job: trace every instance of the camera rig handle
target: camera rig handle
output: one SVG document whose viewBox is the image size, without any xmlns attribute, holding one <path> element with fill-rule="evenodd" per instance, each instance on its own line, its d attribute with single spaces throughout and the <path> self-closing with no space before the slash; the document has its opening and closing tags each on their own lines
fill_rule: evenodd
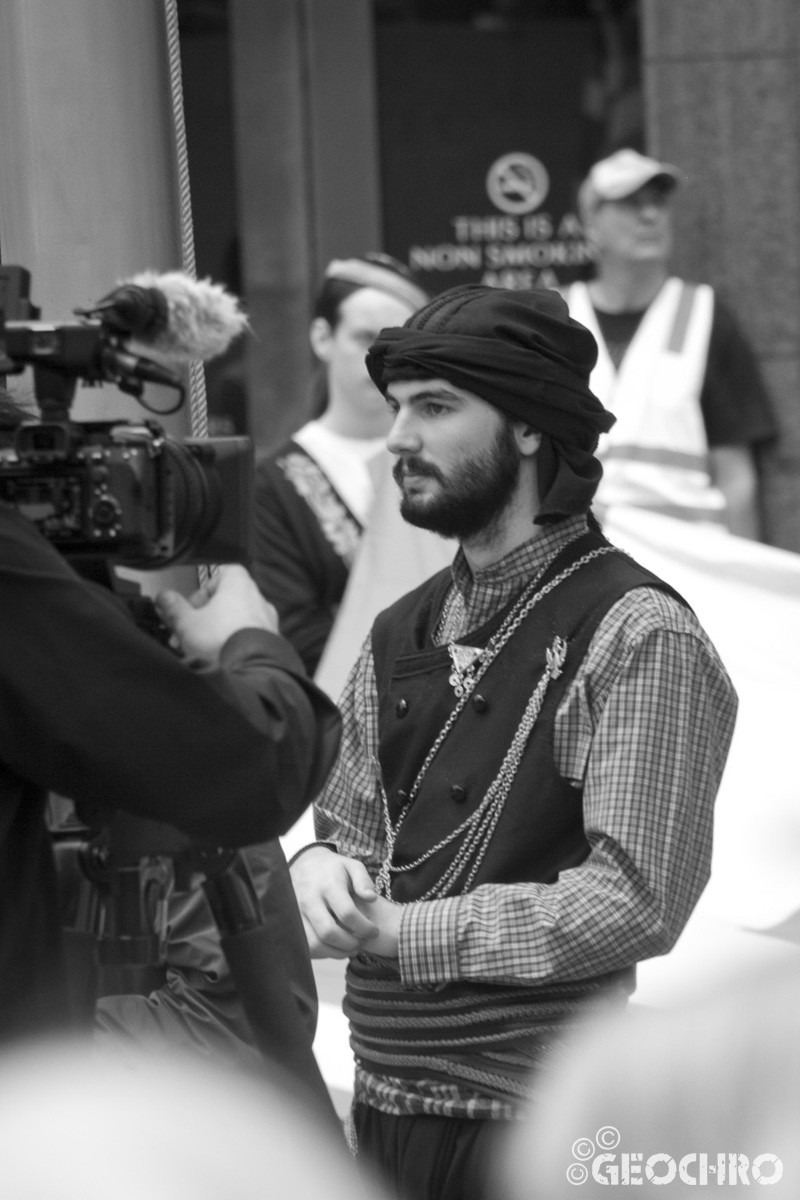
<svg viewBox="0 0 800 1200">
<path fill-rule="evenodd" d="M 306 1022 L 279 953 L 284 913 L 262 908 L 245 859 L 239 852 L 223 849 L 214 851 L 194 851 L 192 861 L 204 875 L 203 887 L 220 933 L 221 943 L 258 1047 L 267 1060 L 277 1064 L 299 1088 L 299 1097 L 311 1103 L 326 1123 L 332 1122 L 339 1134 L 341 1126 L 313 1051 L 313 1026 Z"/>
</svg>

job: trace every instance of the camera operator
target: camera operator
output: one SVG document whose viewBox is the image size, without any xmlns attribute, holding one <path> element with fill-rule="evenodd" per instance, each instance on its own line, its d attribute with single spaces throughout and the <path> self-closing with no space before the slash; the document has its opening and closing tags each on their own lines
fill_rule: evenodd
<svg viewBox="0 0 800 1200">
<path fill-rule="evenodd" d="M 48 791 L 73 798 L 81 814 L 122 812 L 170 823 L 200 844 L 240 846 L 275 838 L 289 828 L 320 789 L 338 748 L 340 721 L 335 707 L 306 677 L 298 656 L 279 635 L 276 614 L 242 566 L 221 567 L 212 582 L 189 601 L 171 591 L 157 598 L 158 611 L 184 661 L 139 629 L 124 603 L 111 591 L 82 578 L 33 525 L 10 505 L 0 503 L 0 610 L 4 647 L 0 676 L 0 1040 L 64 1024 L 67 1002 L 54 861 L 44 815 Z M 21 414 L 4 398 L 0 410 L 7 429 Z"/>
</svg>

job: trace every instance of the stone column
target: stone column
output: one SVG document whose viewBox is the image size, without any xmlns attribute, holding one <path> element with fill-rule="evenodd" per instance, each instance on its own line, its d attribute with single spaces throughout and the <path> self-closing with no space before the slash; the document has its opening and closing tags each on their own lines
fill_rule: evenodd
<svg viewBox="0 0 800 1200">
<path fill-rule="evenodd" d="M 232 0 L 230 6 L 232 69 L 242 278 L 254 336 L 246 340 L 246 366 L 251 432 L 258 446 L 268 446 L 282 440 L 287 430 L 287 408 L 296 395 L 297 380 L 307 377 L 311 362 L 307 336 L 312 223 L 312 197 L 308 163 L 304 33 L 301 7 L 293 0 Z"/>
<path fill-rule="evenodd" d="M 648 149 L 655 156 L 678 164 L 690 177 L 676 214 L 676 272 L 713 284 L 729 304 L 756 348 L 773 401 L 781 433 L 777 444 L 763 455 L 763 499 L 765 539 L 775 545 L 800 552 L 800 112 L 797 80 L 800 67 L 800 7 L 795 0 L 642 0 L 643 45 Z"/>
<path fill-rule="evenodd" d="M 250 427 L 259 449 L 275 448 L 308 417 L 308 387 L 313 361 L 308 339 L 311 299 L 328 259 L 378 249 L 380 233 L 370 0 L 229 0 L 236 137 L 237 181 L 243 284 L 255 336 L 246 342 Z"/>
<path fill-rule="evenodd" d="M 3 263 L 25 266 L 32 274 L 31 300 L 41 308 L 43 320 L 71 319 L 72 309 L 100 299 L 120 280 L 144 269 L 167 270 L 181 267 L 179 203 L 174 124 L 168 71 L 165 0 L 143 0 L 139 3 L 104 5 L 90 0 L 4 0 L 0 7 L 0 243 Z M 97 389 L 79 388 L 72 414 L 79 420 L 145 416 L 141 406 L 109 384 Z M 174 418 L 164 418 L 164 425 L 175 434 L 189 433 L 188 406 Z M 12 377 L 13 386 L 31 386 Z"/>
<path fill-rule="evenodd" d="M 0 243 L 3 263 L 25 266 L 32 274 L 31 298 L 47 321 L 72 320 L 72 309 L 98 300 L 121 280 L 147 268 L 164 271 L 181 267 L 180 198 L 175 128 L 168 63 L 165 0 L 107 4 L 92 0 L 2 0 L 0 7 Z M 95 388 L 79 387 L 71 414 L 76 420 L 143 419 L 149 415 L 135 400 L 108 384 Z M 197 581 L 196 567 L 180 567 L 141 576 L 144 591 L 153 592 L 166 584 L 192 591 Z M 191 432 L 189 400 L 178 413 L 158 418 L 168 433 L 179 438 Z M 11 387 L 23 395 L 33 390 L 29 369 L 21 376 L 8 376 Z M 176 393 L 157 388 L 156 408 L 173 404 Z"/>
</svg>

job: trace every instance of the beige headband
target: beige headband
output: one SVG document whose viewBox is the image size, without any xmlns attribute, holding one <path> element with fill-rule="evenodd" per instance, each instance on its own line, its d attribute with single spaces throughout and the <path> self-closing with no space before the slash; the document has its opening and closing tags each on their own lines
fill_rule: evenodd
<svg viewBox="0 0 800 1200">
<path fill-rule="evenodd" d="M 429 298 L 422 288 L 393 271 L 360 259 L 333 260 L 328 266 L 325 272 L 325 279 L 335 278 L 365 287 L 370 287 L 380 290 L 401 300 L 415 310 L 428 302 Z"/>
</svg>

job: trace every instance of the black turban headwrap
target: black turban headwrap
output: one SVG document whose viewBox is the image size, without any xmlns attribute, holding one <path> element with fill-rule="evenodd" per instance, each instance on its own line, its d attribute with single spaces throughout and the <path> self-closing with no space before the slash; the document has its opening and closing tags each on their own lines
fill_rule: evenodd
<svg viewBox="0 0 800 1200">
<path fill-rule="evenodd" d="M 402 327 L 383 329 L 367 353 L 367 366 L 372 379 L 383 394 L 394 380 L 441 378 L 480 397 L 509 416 L 525 422 L 543 435 L 537 458 L 540 510 L 534 521 L 545 523 L 588 511 L 603 471 L 595 453 L 600 432 L 608 432 L 615 419 L 589 389 L 588 381 L 597 357 L 597 345 L 590 331 L 570 317 L 566 303 L 556 291 L 545 289 L 511 291 L 480 285 L 465 285 L 445 291 L 416 313 Z"/>
</svg>

